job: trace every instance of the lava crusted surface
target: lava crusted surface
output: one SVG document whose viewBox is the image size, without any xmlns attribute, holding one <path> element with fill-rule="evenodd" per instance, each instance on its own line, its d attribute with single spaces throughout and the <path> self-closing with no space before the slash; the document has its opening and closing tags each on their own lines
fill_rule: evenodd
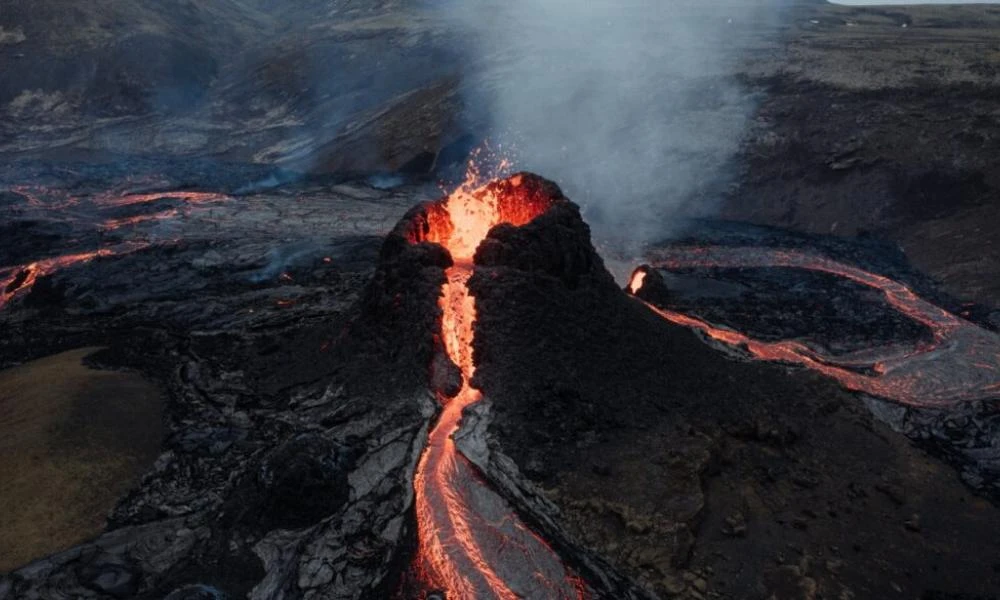
<svg viewBox="0 0 1000 600">
<path fill-rule="evenodd" d="M 144 252 L 90 261 L 50 273 L 0 312 L 6 332 L 1 352 L 5 363 L 86 343 L 108 346 L 94 361 L 105 367 L 134 369 L 162 383 L 168 393 L 167 436 L 154 466 L 112 512 L 105 533 L 87 543 L 25 565 L 0 579 L 0 598 L 214 597 L 287 598 L 381 598 L 390 592 L 410 552 L 413 471 L 433 409 L 426 382 L 437 312 L 437 294 L 447 257 L 430 244 L 392 251 L 392 234 L 377 262 L 383 213 L 393 220 L 420 195 L 396 196 L 359 185 L 320 190 L 294 209 L 283 196 L 274 197 L 270 217 L 267 196 L 257 195 L 219 207 L 214 216 L 228 215 L 221 227 L 210 217 L 168 220 L 182 234 L 178 240 L 148 240 L 159 225 L 141 225 L 120 235 L 152 241 Z M 339 212 L 376 199 L 382 204 L 367 209 L 368 225 L 337 226 Z M 256 204 L 253 214 L 243 213 L 237 203 Z M 86 232 L 87 222 L 73 222 L 71 226 Z"/>
</svg>

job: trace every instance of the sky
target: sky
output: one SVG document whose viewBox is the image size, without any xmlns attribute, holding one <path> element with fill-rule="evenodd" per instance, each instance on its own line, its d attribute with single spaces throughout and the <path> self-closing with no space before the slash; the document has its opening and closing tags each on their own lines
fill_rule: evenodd
<svg viewBox="0 0 1000 600">
<path fill-rule="evenodd" d="M 834 4 L 851 5 L 897 5 L 920 4 L 990 4 L 1000 2 L 1000 0 L 831 0 Z"/>
</svg>

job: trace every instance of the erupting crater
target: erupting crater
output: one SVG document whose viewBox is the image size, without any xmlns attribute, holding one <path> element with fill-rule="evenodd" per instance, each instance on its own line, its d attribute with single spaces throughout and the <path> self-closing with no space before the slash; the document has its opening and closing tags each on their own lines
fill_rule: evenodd
<svg viewBox="0 0 1000 600">
<path fill-rule="evenodd" d="M 439 348 L 460 371 L 461 381 L 457 394 L 454 389 L 434 390 L 442 408 L 417 467 L 414 482 L 418 532 L 418 552 L 413 569 L 427 590 L 441 590 L 449 600 L 494 598 L 509 600 L 532 598 L 576 599 L 585 597 L 582 583 L 571 574 L 548 544 L 521 522 L 514 510 L 481 479 L 473 465 L 457 451 L 454 435 L 460 430 L 463 410 L 482 399 L 481 392 L 472 385 L 476 367 L 473 352 L 477 303 L 468 288 L 477 249 L 493 227 L 502 224 L 522 226 L 564 199 L 557 186 L 527 173 L 477 186 L 475 170 L 470 170 L 470 177 L 457 190 L 441 201 L 426 204 L 406 224 L 405 236 L 411 244 L 430 242 L 444 247 L 454 263 L 446 270 L 447 281 L 441 286 Z"/>
<path fill-rule="evenodd" d="M 652 265 L 637 268 L 625 290 L 666 321 L 699 331 L 713 341 L 746 351 L 752 358 L 800 365 L 834 379 L 846 389 L 917 407 L 944 407 L 997 394 L 1000 388 L 1000 337 L 925 300 L 896 280 L 830 259 L 784 248 L 669 247 L 655 251 Z M 474 271 L 489 274 L 494 262 L 510 260 L 520 268 L 546 270 L 567 275 L 586 266 L 574 252 L 563 247 L 555 230 L 530 234 L 536 217 L 557 215 L 560 203 L 572 206 L 554 184 L 527 173 L 477 186 L 474 168 L 464 184 L 446 198 L 419 206 L 395 229 L 404 246 L 431 244 L 448 252 L 445 272 L 437 302 L 440 312 L 435 341 L 438 358 L 434 360 L 432 382 L 441 410 L 413 475 L 419 544 L 411 572 L 423 590 L 440 591 L 448 598 L 583 598 L 597 594 L 569 571 L 549 545 L 525 525 L 508 503 L 487 485 L 477 469 L 459 450 L 454 437 L 461 436 L 463 411 L 484 398 L 475 384 L 477 303 L 468 286 Z M 658 292 L 664 289 L 658 269 L 731 268 L 804 269 L 834 275 L 880 292 L 889 307 L 928 329 L 933 340 L 930 344 L 890 345 L 837 354 L 803 340 L 762 341 L 743 333 L 665 307 Z M 505 258 L 513 247 L 532 238 L 539 248 Z M 441 363 L 449 365 L 450 375 L 441 376 Z M 616 287 L 607 275 L 613 294 Z"/>
</svg>

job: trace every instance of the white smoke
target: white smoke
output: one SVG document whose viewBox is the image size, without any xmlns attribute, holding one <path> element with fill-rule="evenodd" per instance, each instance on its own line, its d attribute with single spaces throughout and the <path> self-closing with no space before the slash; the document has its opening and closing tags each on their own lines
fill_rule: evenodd
<svg viewBox="0 0 1000 600">
<path fill-rule="evenodd" d="M 491 139 L 515 147 L 516 167 L 534 171 L 557 181 L 570 197 L 582 205 L 599 238 L 640 243 L 668 233 L 680 207 L 716 203 L 732 172 L 731 163 L 754 107 L 753 97 L 732 78 L 752 38 L 760 33 L 762 20 L 774 17 L 777 1 L 751 0 L 722 2 L 662 0 L 508 0 L 501 2 L 465 0 L 449 6 L 450 16 L 467 34 L 471 72 L 481 73 L 469 86 L 468 104 L 483 109 Z"/>
</svg>

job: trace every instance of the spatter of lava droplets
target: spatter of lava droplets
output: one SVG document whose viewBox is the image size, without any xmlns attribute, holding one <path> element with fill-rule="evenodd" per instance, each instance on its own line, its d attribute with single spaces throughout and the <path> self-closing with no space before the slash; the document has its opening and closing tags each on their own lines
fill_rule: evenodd
<svg viewBox="0 0 1000 600">
<path fill-rule="evenodd" d="M 831 357 L 796 340 L 760 341 L 736 331 L 716 326 L 695 317 L 646 303 L 649 308 L 668 321 L 700 331 L 715 341 L 742 348 L 758 359 L 798 364 L 834 379 L 846 389 L 917 407 L 944 407 L 1000 394 L 1000 336 L 961 318 L 921 298 L 905 285 L 883 276 L 827 258 L 789 250 L 770 248 L 677 247 L 659 251 L 653 267 L 668 270 L 688 268 L 796 268 L 833 274 L 880 291 L 890 306 L 929 329 L 933 335 L 932 344 L 906 351 L 897 348 L 876 348 L 863 352 Z M 647 278 L 648 267 L 640 267 L 633 275 L 627 291 L 639 295 Z M 868 369 L 873 375 L 859 372 L 859 366 Z"/>
<path fill-rule="evenodd" d="M 477 247 L 493 226 L 505 222 L 520 227 L 545 211 L 549 204 L 523 192 L 521 176 L 476 187 L 474 169 L 465 183 L 445 199 L 428 207 L 427 230 L 412 242 L 436 242 L 448 250 L 453 260 L 440 296 L 442 344 L 447 355 L 461 369 L 462 381 L 460 392 L 451 399 L 438 392 L 442 410 L 417 467 L 414 481 L 419 547 L 414 567 L 426 588 L 444 591 L 449 600 L 490 599 L 515 600 L 521 598 L 584 599 L 583 584 L 569 573 L 553 550 L 522 523 L 511 507 L 484 483 L 473 465 L 458 452 L 453 437 L 459 430 L 463 409 L 481 400 L 481 392 L 470 385 L 474 372 L 473 345 L 476 304 L 467 287 Z"/>
</svg>

